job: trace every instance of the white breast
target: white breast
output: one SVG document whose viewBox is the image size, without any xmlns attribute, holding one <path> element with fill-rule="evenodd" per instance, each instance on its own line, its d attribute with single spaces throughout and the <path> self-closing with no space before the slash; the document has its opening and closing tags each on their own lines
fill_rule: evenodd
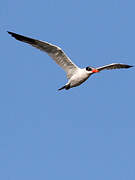
<svg viewBox="0 0 135 180">
<path fill-rule="evenodd" d="M 85 71 L 87 70 L 83 69 L 78 69 L 75 74 L 71 77 L 69 81 L 70 85 L 70 87 L 74 87 L 80 85 L 81 84 L 89 78 L 90 74 Z"/>
</svg>

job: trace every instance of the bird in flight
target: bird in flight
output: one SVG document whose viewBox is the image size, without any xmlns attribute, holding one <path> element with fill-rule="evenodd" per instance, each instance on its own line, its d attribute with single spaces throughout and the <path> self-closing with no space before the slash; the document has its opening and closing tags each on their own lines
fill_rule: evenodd
<svg viewBox="0 0 135 180">
<path fill-rule="evenodd" d="M 133 67 L 133 66 L 125 64 L 115 63 L 111 64 L 96 68 L 88 66 L 89 67 L 84 68 L 80 68 L 72 62 L 70 58 L 65 54 L 63 50 L 59 47 L 50 43 L 42 41 L 24 36 L 11 32 L 8 31 L 9 34 L 17 40 L 27 43 L 34 47 L 39 49 L 47 53 L 61 68 L 63 68 L 66 73 L 68 81 L 64 86 L 58 89 L 59 90 L 65 89 L 67 90 L 74 87 L 78 86 L 88 79 L 91 75 L 99 72 L 103 70 L 107 70 L 125 68 L 129 68 Z"/>
</svg>

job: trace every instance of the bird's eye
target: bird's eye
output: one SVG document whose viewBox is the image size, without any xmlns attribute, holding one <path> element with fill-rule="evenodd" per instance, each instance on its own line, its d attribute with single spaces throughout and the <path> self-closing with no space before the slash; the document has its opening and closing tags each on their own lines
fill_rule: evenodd
<svg viewBox="0 0 135 180">
<path fill-rule="evenodd" d="M 92 71 L 92 68 L 90 67 L 86 67 L 87 72 L 88 71 Z"/>
</svg>

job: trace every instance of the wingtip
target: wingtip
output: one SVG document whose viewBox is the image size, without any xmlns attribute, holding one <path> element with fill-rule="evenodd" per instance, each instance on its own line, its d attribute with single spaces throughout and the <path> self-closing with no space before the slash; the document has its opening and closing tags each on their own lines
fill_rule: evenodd
<svg viewBox="0 0 135 180">
<path fill-rule="evenodd" d="M 130 68 L 135 66 L 131 65 L 123 64 L 124 69 L 125 68 Z"/>
<path fill-rule="evenodd" d="M 7 32 L 7 33 L 12 35 L 12 32 L 8 31 Z"/>
<path fill-rule="evenodd" d="M 7 31 L 9 34 L 17 40 L 25 42 L 31 44 L 35 43 L 35 39 L 30 38 L 19 34 L 13 32 Z"/>
<path fill-rule="evenodd" d="M 135 67 L 134 66 L 134 65 L 128 65 L 127 68 Z"/>
<path fill-rule="evenodd" d="M 8 31 L 7 30 L 8 34 L 9 34 L 16 39 L 21 41 L 22 39 L 21 38 L 22 36 L 18 34 Z"/>
<path fill-rule="evenodd" d="M 7 33 L 14 37 L 14 35 L 15 35 L 17 34 L 9 31 L 7 31 Z"/>
</svg>

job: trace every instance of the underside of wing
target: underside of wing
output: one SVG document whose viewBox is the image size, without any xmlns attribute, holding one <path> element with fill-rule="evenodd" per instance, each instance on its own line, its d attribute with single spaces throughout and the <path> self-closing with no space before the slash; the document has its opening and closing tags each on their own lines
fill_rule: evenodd
<svg viewBox="0 0 135 180">
<path fill-rule="evenodd" d="M 125 64 L 122 64 L 114 63 L 112 64 L 106 65 L 95 69 L 99 70 L 97 71 L 107 70 L 118 69 L 125 68 L 129 68 L 133 67 L 133 66 Z"/>
<path fill-rule="evenodd" d="M 36 48 L 37 48 L 47 53 L 58 65 L 66 71 L 68 79 L 69 78 L 73 75 L 73 74 L 78 68 L 67 56 L 63 51 L 62 49 L 54 45 L 47 42 L 42 41 L 31 38 L 17 34 L 12 32 L 7 32 L 11 35 L 16 39 L 18 40 L 29 44 Z"/>
</svg>

